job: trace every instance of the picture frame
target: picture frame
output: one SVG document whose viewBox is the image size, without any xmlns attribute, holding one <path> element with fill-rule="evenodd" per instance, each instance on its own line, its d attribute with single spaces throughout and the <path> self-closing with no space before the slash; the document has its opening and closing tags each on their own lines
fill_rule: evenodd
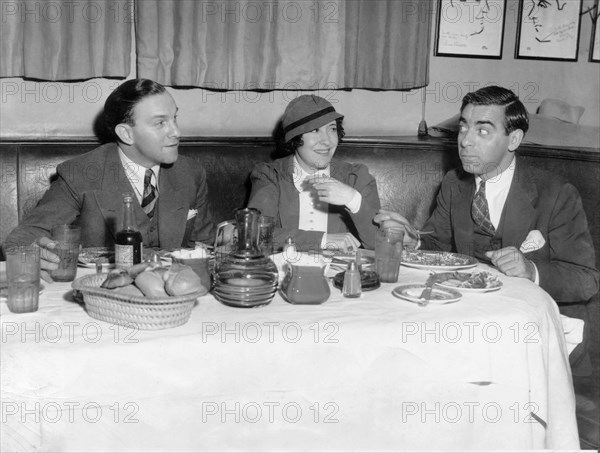
<svg viewBox="0 0 600 453">
<path fill-rule="evenodd" d="M 506 0 L 438 0 L 436 39 L 435 44 L 435 56 L 461 57 L 474 58 L 501 59 L 503 49 L 504 27 L 506 12 Z"/>
<path fill-rule="evenodd" d="M 599 0 L 596 0 L 593 10 L 591 12 L 593 18 L 592 21 L 593 25 L 592 26 L 591 38 L 590 47 L 589 62 L 593 62 L 600 63 L 600 28 L 598 25 L 598 18 L 600 17 L 599 4 Z"/>
<path fill-rule="evenodd" d="M 517 27 L 517 41 L 514 58 L 523 59 L 567 61 L 576 62 L 578 58 L 580 27 L 581 29 L 581 13 L 583 0 L 519 0 L 519 11 Z"/>
</svg>

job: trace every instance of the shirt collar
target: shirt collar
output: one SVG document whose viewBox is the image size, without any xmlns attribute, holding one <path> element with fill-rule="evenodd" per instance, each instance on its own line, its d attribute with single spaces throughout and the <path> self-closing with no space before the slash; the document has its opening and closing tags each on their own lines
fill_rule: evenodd
<svg viewBox="0 0 600 453">
<path fill-rule="evenodd" d="M 323 169 L 316 170 L 311 172 L 308 172 L 303 169 L 298 161 L 297 157 L 298 156 L 294 155 L 293 160 L 293 177 L 294 185 L 299 192 L 303 192 L 306 188 L 304 185 L 304 181 L 309 177 L 316 175 L 321 176 L 330 176 L 330 165 Z"/>
<path fill-rule="evenodd" d="M 119 155 L 126 175 L 129 180 L 135 185 L 139 183 L 143 184 L 144 179 L 147 168 L 140 165 L 136 163 L 132 160 L 124 153 L 119 146 Z M 153 183 L 155 187 L 158 187 L 158 176 L 160 168 L 160 164 L 150 168 L 153 172 Z"/>
<path fill-rule="evenodd" d="M 516 160 L 513 156 L 513 159 L 507 168 L 502 172 L 486 181 L 486 194 L 491 196 L 496 193 L 500 192 L 509 188 L 512 182 L 515 171 L 516 164 Z M 482 180 L 479 176 L 475 176 L 476 186 L 476 191 L 478 190 Z"/>
</svg>

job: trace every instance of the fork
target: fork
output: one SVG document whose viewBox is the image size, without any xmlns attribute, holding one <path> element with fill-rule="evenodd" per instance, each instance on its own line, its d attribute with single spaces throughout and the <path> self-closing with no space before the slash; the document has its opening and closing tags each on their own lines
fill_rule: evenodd
<svg viewBox="0 0 600 453">
<path fill-rule="evenodd" d="M 405 224 L 408 230 L 418 237 L 422 235 L 425 235 L 434 233 L 434 231 L 432 230 L 420 230 L 416 228 L 409 224 Z"/>
<path fill-rule="evenodd" d="M 431 273 L 427 279 L 425 284 L 425 288 L 422 292 L 419 297 L 418 304 L 420 306 L 427 306 L 429 302 L 431 295 L 432 290 L 437 278 L 437 274 Z"/>
</svg>

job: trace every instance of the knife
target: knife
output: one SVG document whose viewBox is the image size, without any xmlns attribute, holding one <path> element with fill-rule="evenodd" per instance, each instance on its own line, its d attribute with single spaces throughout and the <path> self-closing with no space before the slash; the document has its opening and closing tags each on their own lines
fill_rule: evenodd
<svg viewBox="0 0 600 453">
<path fill-rule="evenodd" d="M 425 289 L 424 289 L 419 297 L 420 301 L 419 303 L 420 305 L 424 306 L 428 304 L 431 297 L 432 288 L 436 282 L 436 277 L 438 276 L 434 273 L 432 273 L 428 278 L 426 281 L 425 285 Z"/>
</svg>

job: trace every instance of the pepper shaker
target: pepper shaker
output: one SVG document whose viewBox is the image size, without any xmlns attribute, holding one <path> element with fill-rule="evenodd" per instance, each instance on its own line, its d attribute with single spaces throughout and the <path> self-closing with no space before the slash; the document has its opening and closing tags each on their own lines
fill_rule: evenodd
<svg viewBox="0 0 600 453">
<path fill-rule="evenodd" d="M 360 273 L 354 260 L 353 260 L 348 263 L 348 267 L 344 275 L 342 293 L 344 297 L 353 298 L 360 297 L 361 293 L 361 280 Z"/>
</svg>

